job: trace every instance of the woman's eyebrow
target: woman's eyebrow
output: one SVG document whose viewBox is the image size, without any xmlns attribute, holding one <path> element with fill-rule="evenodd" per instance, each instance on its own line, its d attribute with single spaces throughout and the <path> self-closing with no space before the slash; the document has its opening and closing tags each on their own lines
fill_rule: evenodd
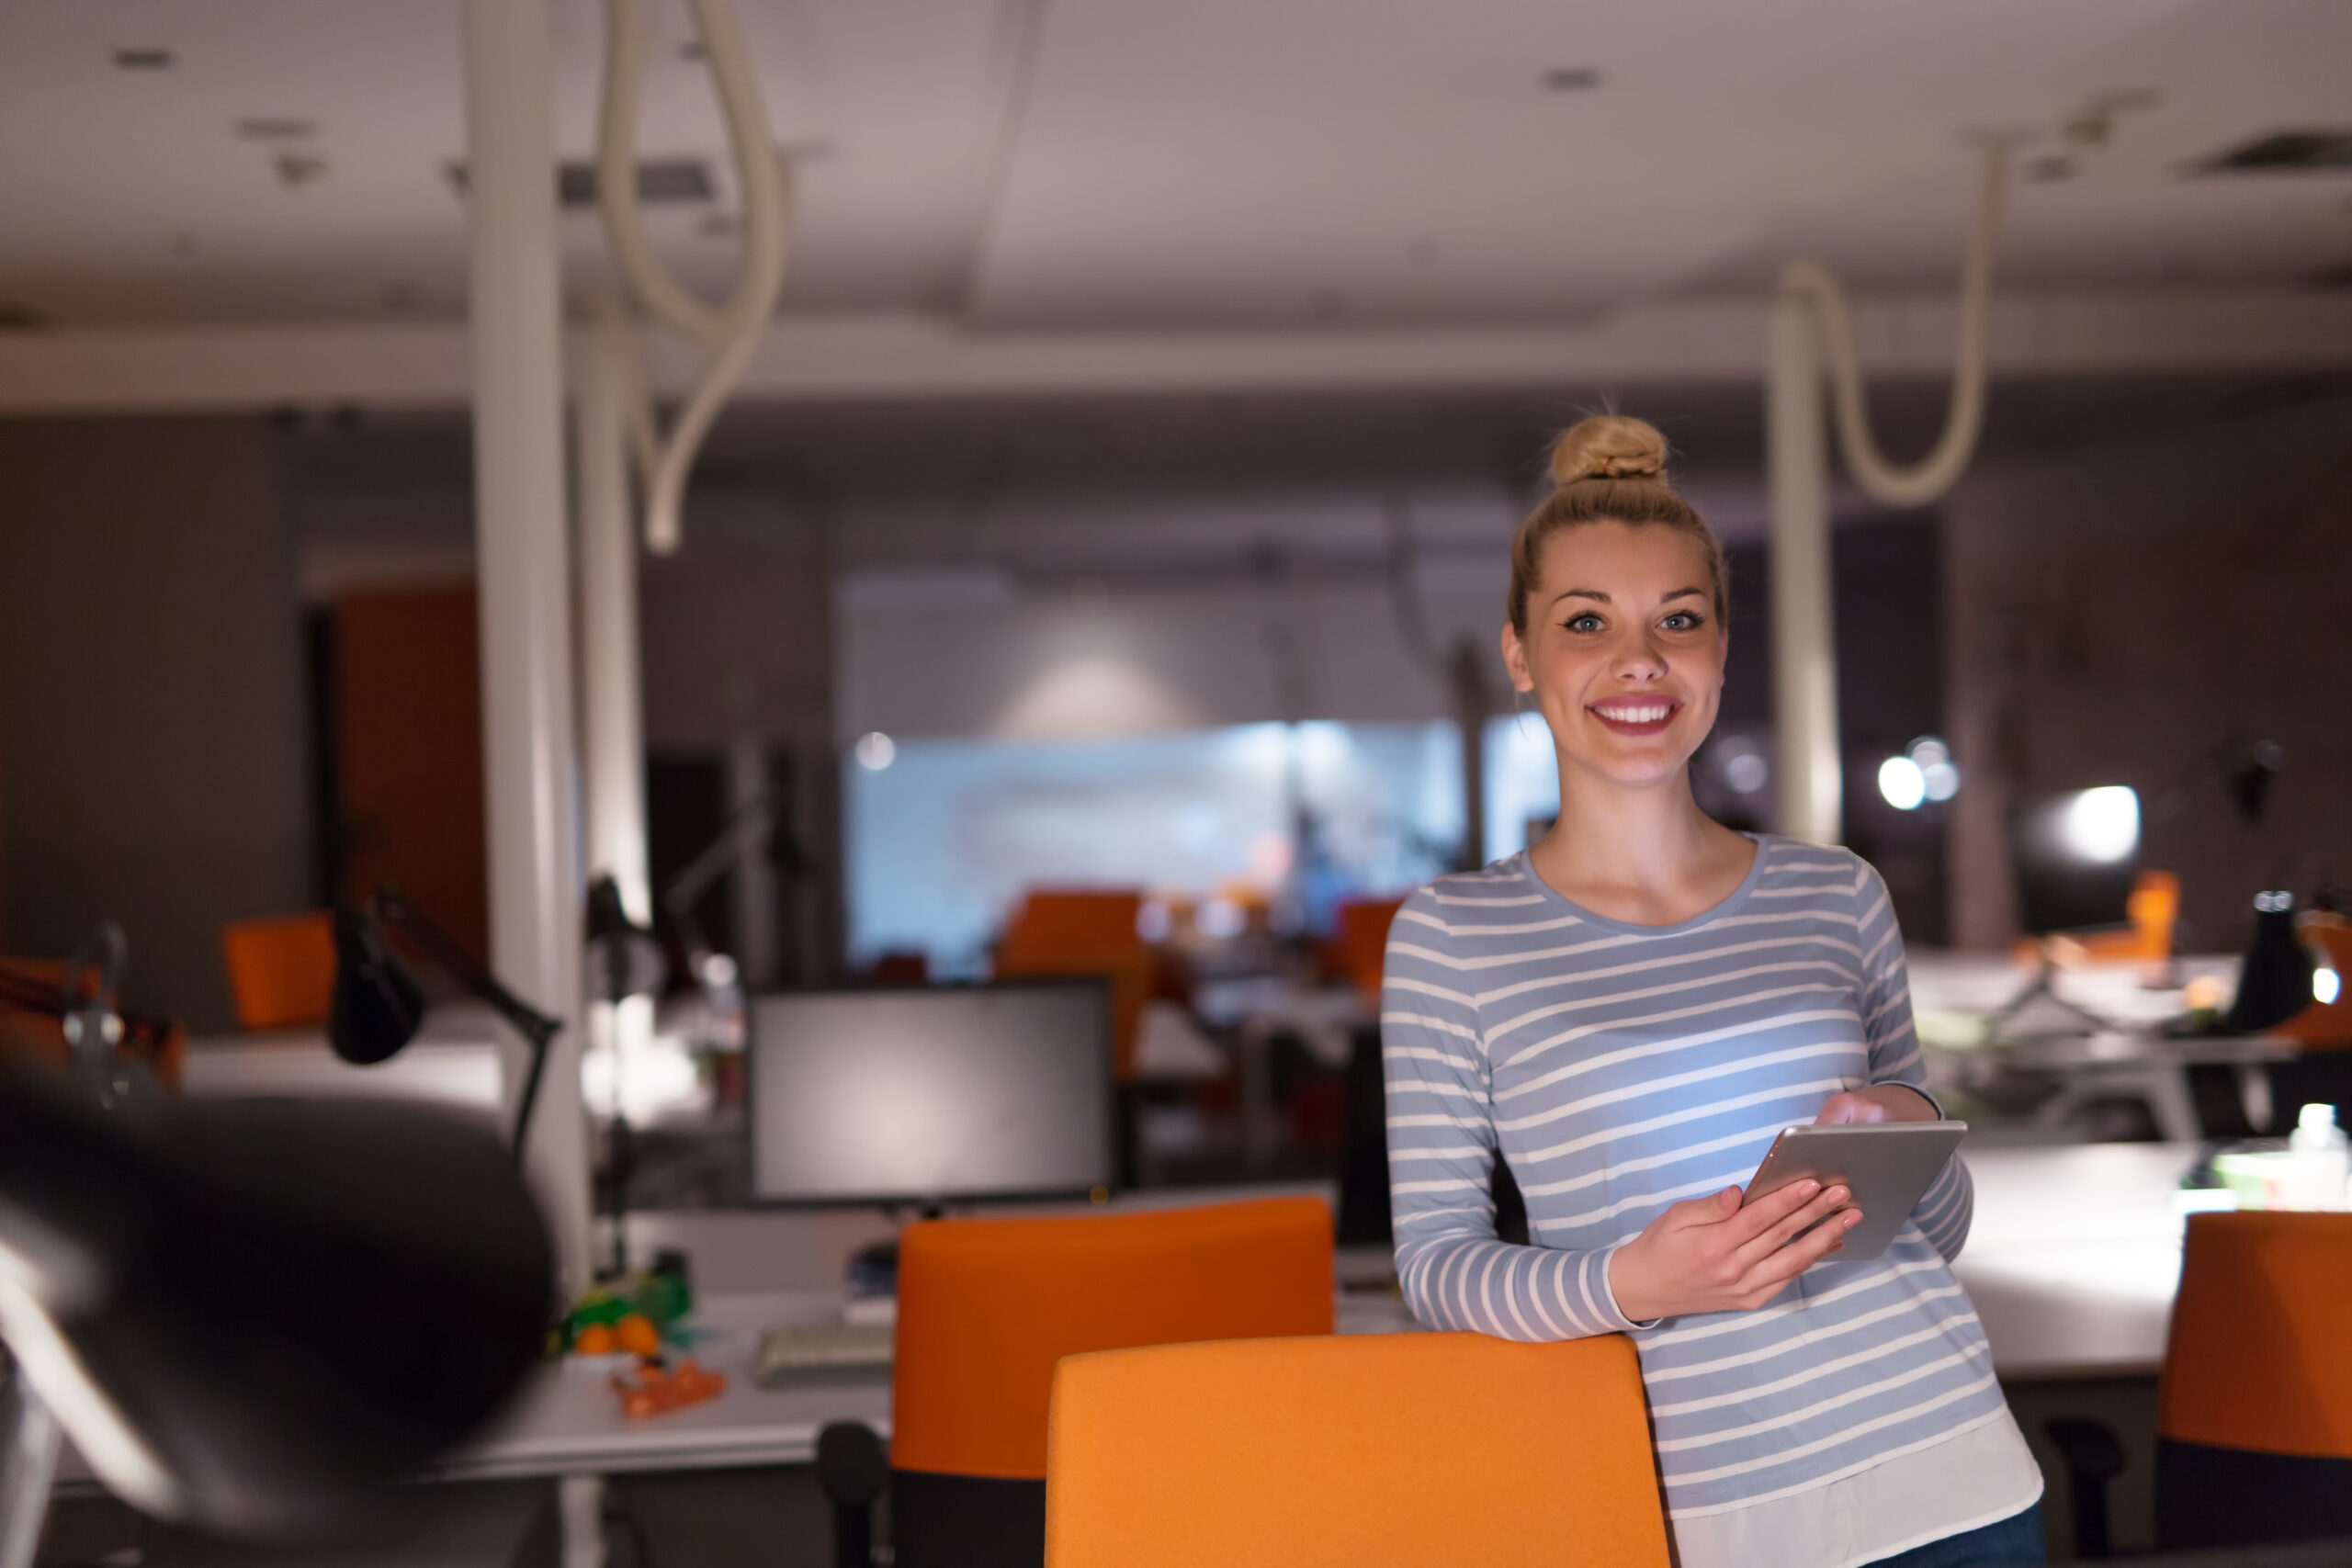
<svg viewBox="0 0 2352 1568">
<path fill-rule="evenodd" d="M 1554 604 L 1569 597 L 1583 597 L 1605 604 L 1611 603 L 1611 596 L 1603 592 L 1588 588 L 1577 587 L 1566 590 L 1555 596 Z M 1661 596 L 1661 604 L 1685 597 L 1706 596 L 1707 590 L 1697 586 L 1686 586 L 1670 592 Z"/>
</svg>

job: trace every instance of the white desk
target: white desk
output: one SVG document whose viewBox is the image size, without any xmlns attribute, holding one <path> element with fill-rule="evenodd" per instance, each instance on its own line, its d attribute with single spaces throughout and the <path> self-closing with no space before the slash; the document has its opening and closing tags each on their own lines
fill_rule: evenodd
<svg viewBox="0 0 2352 1568">
<path fill-rule="evenodd" d="M 1975 1179 L 1976 1203 L 1973 1231 L 1954 1270 L 1979 1311 L 1999 1374 L 2012 1380 L 2152 1375 L 2160 1366 L 2180 1268 L 2182 1221 L 2173 1205 L 2179 1180 L 2199 1156 L 2197 1145 L 2110 1145 L 1993 1148 L 1962 1153 Z"/>
<path fill-rule="evenodd" d="M 183 1091 L 196 1099 L 282 1098 L 390 1098 L 424 1100 L 492 1117 L 499 1108 L 502 1077 L 498 1041 L 503 1027 L 487 1006 L 459 1001 L 431 1008 L 415 1041 L 388 1061 L 368 1066 L 354 1066 L 333 1055 L 323 1028 L 191 1038 L 182 1063 Z"/>
<path fill-rule="evenodd" d="M 1978 1193 L 1972 1235 L 1955 1270 L 1978 1307 L 2001 1375 L 2016 1379 L 2152 1374 L 2160 1363 L 2179 1268 L 2181 1224 L 2172 1196 L 2199 1150 L 2183 1145 L 2091 1145 L 2052 1147 L 1990 1147 L 1966 1154 Z M 806 1461 L 819 1428 L 830 1420 L 860 1419 L 888 1437 L 888 1380 L 880 1371 L 763 1391 L 750 1382 L 751 1359 L 762 1327 L 827 1313 L 835 1298 L 824 1288 L 756 1288 L 762 1269 L 800 1271 L 806 1247 L 781 1245 L 797 1229 L 842 1226 L 846 1216 L 773 1214 L 648 1215 L 644 1238 L 693 1247 L 697 1276 L 755 1288 L 705 1292 L 696 1322 L 713 1335 L 701 1358 L 730 1377 L 729 1391 L 718 1401 L 649 1421 L 627 1422 L 602 1378 L 550 1369 L 489 1437 L 443 1466 L 449 1476 L 560 1475 Z M 1417 1327 L 1394 1292 L 1350 1291 L 1339 1297 L 1340 1332 L 1404 1332 Z M 838 1247 L 886 1227 L 876 1215 L 826 1237 Z M 1240 1195 L 1209 1191 L 1136 1195 L 1136 1201 L 1204 1201 Z M 1361 1275 L 1365 1259 L 1351 1255 L 1342 1276 Z"/>
<path fill-rule="evenodd" d="M 434 1473 L 444 1479 L 546 1477 L 808 1462 L 819 1431 L 831 1421 L 860 1420 L 888 1438 L 891 1392 L 887 1369 L 835 1373 L 767 1390 L 752 1382 L 752 1371 L 760 1332 L 783 1322 L 821 1318 L 837 1304 L 832 1292 L 809 1292 L 763 1295 L 707 1296 L 700 1301 L 693 1323 L 707 1337 L 689 1351 L 705 1366 L 727 1374 L 728 1389 L 715 1400 L 641 1421 L 625 1418 L 605 1372 L 552 1366 L 538 1373 L 515 1404 L 481 1438 L 441 1462 Z"/>
</svg>

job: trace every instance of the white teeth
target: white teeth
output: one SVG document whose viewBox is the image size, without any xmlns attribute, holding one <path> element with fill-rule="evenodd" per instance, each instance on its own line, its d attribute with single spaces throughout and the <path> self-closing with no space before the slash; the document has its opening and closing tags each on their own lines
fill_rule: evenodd
<svg viewBox="0 0 2352 1568">
<path fill-rule="evenodd" d="M 1666 705 L 1637 707 L 1611 707 L 1597 710 L 1604 716 L 1620 723 L 1637 724 L 1657 722 L 1665 719 L 1671 710 Z"/>
</svg>

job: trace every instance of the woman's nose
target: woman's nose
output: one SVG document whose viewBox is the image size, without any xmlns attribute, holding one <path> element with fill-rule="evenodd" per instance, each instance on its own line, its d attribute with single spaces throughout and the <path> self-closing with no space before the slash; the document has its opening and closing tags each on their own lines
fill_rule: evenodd
<svg viewBox="0 0 2352 1568">
<path fill-rule="evenodd" d="M 1620 679 L 1654 679 L 1666 673 L 1667 662 L 1664 653 L 1647 628 L 1644 627 L 1627 634 L 1614 651 L 1612 672 Z"/>
</svg>

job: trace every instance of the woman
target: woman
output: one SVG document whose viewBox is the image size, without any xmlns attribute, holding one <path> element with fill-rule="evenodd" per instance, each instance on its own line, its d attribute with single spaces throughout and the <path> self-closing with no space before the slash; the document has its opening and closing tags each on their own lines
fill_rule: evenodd
<svg viewBox="0 0 2352 1568">
<path fill-rule="evenodd" d="M 1568 431 L 1552 455 L 1556 491 L 1518 530 L 1502 652 L 1514 686 L 1538 707 L 1555 741 L 1562 813 L 1540 845 L 1481 872 L 1445 876 L 1408 899 L 1390 931 L 1383 1011 L 1397 1268 L 1408 1303 L 1424 1324 L 1532 1341 L 1625 1332 L 1639 1350 L 1671 1531 L 1681 1568 L 2041 1563 L 2041 1477 L 1995 1382 L 1981 1325 L 1948 1266 L 1968 1230 L 1972 1188 L 1959 1161 L 1948 1166 L 1882 1258 L 1841 1263 L 1838 1237 L 1858 1218 L 1843 1189 L 1790 1188 L 1742 1208 L 1741 1187 L 1784 1124 L 1936 1119 L 1913 1031 L 1901 940 L 1880 877 L 1849 852 L 1724 829 L 1696 807 L 1688 762 L 1716 718 L 1727 650 L 1725 572 L 1718 541 L 1664 479 L 1665 441 L 1642 421 L 1602 415 Z M 1496 1157 L 1506 1159 L 1526 1201 L 1532 1247 L 1497 1240 L 1488 1182 Z"/>
</svg>

